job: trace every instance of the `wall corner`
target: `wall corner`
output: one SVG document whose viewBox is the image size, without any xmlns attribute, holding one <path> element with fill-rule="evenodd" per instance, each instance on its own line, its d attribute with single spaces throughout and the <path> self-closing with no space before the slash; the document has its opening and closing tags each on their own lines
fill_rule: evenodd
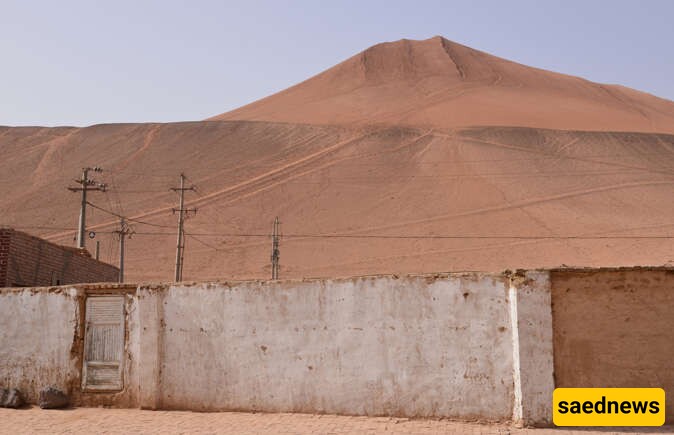
<svg viewBox="0 0 674 435">
<path fill-rule="evenodd" d="M 549 271 L 527 271 L 510 277 L 509 296 L 511 311 L 511 322 L 513 337 L 513 370 L 514 388 L 513 421 L 517 424 L 528 426 L 548 426 L 552 424 L 552 394 L 554 390 L 554 374 L 552 316 L 550 275 Z"/>
</svg>

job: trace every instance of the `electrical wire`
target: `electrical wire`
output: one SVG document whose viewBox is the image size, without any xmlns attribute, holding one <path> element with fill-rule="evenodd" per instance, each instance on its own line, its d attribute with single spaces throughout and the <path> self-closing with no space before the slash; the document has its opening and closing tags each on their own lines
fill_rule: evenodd
<svg viewBox="0 0 674 435">
<path fill-rule="evenodd" d="M 440 239 L 454 240 L 455 239 L 474 239 L 478 240 L 483 239 L 489 240 L 498 239 L 539 240 L 616 240 L 624 239 L 628 240 L 651 239 L 674 239 L 674 235 L 652 236 L 631 236 L 633 235 L 597 236 L 571 235 L 570 236 L 516 235 L 408 235 L 400 234 L 396 235 L 352 234 L 314 234 L 304 233 L 286 234 L 284 233 L 281 237 L 285 239 L 294 238 L 323 238 L 328 239 L 332 238 L 341 239 L 404 239 L 425 239 L 429 240 Z M 245 238 L 253 237 L 260 238 L 270 238 L 271 234 L 257 233 L 186 233 L 185 234 L 205 245 L 207 243 L 197 238 L 200 237 Z M 135 232 L 134 235 L 164 236 L 175 236 L 174 232 Z"/>
<path fill-rule="evenodd" d="M 217 251 L 221 251 L 223 250 L 210 244 L 206 242 L 205 242 L 194 235 L 190 233 L 185 233 L 185 235 L 191 238 L 196 241 L 202 245 Z"/>
<path fill-rule="evenodd" d="M 114 216 L 124 219 L 128 221 L 134 222 L 139 224 L 151 226 L 163 228 L 173 228 L 173 226 L 164 225 L 156 224 L 144 221 L 137 219 L 124 216 L 120 214 L 103 208 L 92 203 L 87 201 L 87 204 L 92 207 L 107 213 Z"/>
<path fill-rule="evenodd" d="M 64 231 L 77 231 L 77 228 L 63 227 L 40 226 L 9 226 L 13 229 L 20 230 L 18 231 L 27 230 L 43 230 Z"/>
<path fill-rule="evenodd" d="M 306 234 L 299 233 L 295 234 L 284 234 L 282 238 L 327 238 L 350 239 L 512 239 L 535 240 L 592 240 L 615 239 L 674 239 L 674 235 L 660 236 L 583 236 L 544 236 L 534 235 L 530 236 L 512 235 L 383 235 L 363 234 L 359 235 L 355 234 Z M 228 237 L 260 237 L 269 238 L 271 234 L 255 233 L 189 233 L 193 236 Z"/>
</svg>

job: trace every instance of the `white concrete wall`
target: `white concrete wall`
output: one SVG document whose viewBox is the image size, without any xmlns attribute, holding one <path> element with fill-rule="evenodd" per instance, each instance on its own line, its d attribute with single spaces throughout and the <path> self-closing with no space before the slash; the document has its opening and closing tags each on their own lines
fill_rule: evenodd
<svg viewBox="0 0 674 435">
<path fill-rule="evenodd" d="M 550 273 L 546 271 L 529 271 L 512 277 L 509 291 L 513 337 L 513 361 L 514 389 L 513 422 L 525 424 L 546 425 L 552 424 L 552 396 L 554 389 L 554 377 L 553 340 Z"/>
<path fill-rule="evenodd" d="M 491 420 L 513 420 L 527 424 L 549 423 L 553 376 L 552 328 L 549 272 L 528 272 L 511 275 L 472 274 L 399 277 L 387 276 L 329 280 L 143 286 L 136 290 L 101 286 L 0 290 L 0 387 L 17 387 L 34 403 L 40 389 L 52 384 L 71 393 L 77 405 L 105 405 L 159 409 L 277 411 L 421 417 L 475 418 Z M 83 310 L 85 296 L 111 293 L 126 294 L 126 328 L 124 390 L 116 393 L 86 393 L 80 392 Z"/>
<path fill-rule="evenodd" d="M 95 393 L 86 395 L 82 398 L 81 403 L 89 405 L 94 405 L 98 404 L 125 407 L 138 407 L 140 403 L 139 393 L 140 385 L 140 347 L 142 343 L 141 315 L 140 304 L 136 295 L 132 293 L 125 295 L 125 338 L 124 355 L 125 359 L 123 369 L 123 390 L 117 393 L 107 394 Z"/>
<path fill-rule="evenodd" d="M 70 352 L 76 344 L 75 337 L 79 322 L 79 308 L 77 298 L 78 291 L 74 288 L 62 288 L 57 291 L 38 291 L 34 289 L 16 290 L 3 290 L 0 294 L 0 386 L 7 388 L 18 388 L 26 400 L 36 402 L 40 389 L 52 385 L 67 392 L 78 385 L 79 376 L 77 361 L 77 353 Z"/>
<path fill-rule="evenodd" d="M 266 283 L 250 282 L 230 286 L 216 285 L 172 286 L 165 292 L 140 292 L 152 302 L 147 319 L 162 319 L 159 331 L 147 332 L 147 343 L 141 346 L 141 365 L 146 376 L 141 387 L 144 406 L 206 410 L 248 410 L 406 416 L 426 416 L 504 420 L 511 419 L 513 402 L 512 341 L 507 278 L 499 276 L 472 276 L 362 278 L 328 281 Z M 147 383 L 154 391 L 143 391 Z"/>
<path fill-rule="evenodd" d="M 12 289 L 0 289 L 0 388 L 19 388 L 27 403 L 37 403 L 39 391 L 50 385 L 68 393 L 72 404 L 90 406 L 104 405 L 125 406 L 138 406 L 139 377 L 140 333 L 138 302 L 133 293 L 119 292 L 113 284 L 108 290 L 105 285 L 79 286 L 68 287 Z M 85 393 L 81 391 L 81 369 L 83 346 L 83 319 L 84 305 L 89 289 L 95 294 L 101 294 L 109 290 L 110 294 L 119 294 L 125 296 L 125 336 L 123 379 L 123 391 L 111 393 Z"/>
</svg>

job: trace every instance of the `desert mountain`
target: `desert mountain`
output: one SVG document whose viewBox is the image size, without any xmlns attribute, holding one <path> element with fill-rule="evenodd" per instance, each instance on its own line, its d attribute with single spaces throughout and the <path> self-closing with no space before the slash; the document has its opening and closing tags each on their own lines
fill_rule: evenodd
<svg viewBox="0 0 674 435">
<path fill-rule="evenodd" d="M 469 126 L 517 126 L 541 128 L 604 131 L 674 132 L 674 102 L 621 86 L 598 84 L 579 78 L 525 66 L 437 37 L 420 41 L 404 40 L 376 45 L 312 78 L 288 89 L 230 112 L 215 116 L 211 120 L 251 120 L 296 123 L 355 125 L 378 124 L 441 128 Z"/>
<path fill-rule="evenodd" d="M 295 87 L 208 121 L 159 124 L 110 124 L 82 128 L 0 127 L 0 222 L 60 243 L 73 245 L 80 198 L 66 189 L 84 166 L 103 166 L 104 172 L 96 177 L 110 185 L 108 192 L 89 195 L 88 229 L 96 232 L 96 238 L 87 242 L 92 252 L 96 239 L 102 243 L 102 259 L 116 264 L 119 246 L 114 234 L 121 214 L 129 218 L 136 233 L 126 242 L 128 280 L 171 280 L 175 255 L 176 218 L 171 212 L 178 199 L 171 190 L 183 171 L 196 190 L 186 194 L 186 206 L 199 210 L 187 220 L 184 276 L 187 280 L 269 278 L 270 230 L 275 215 L 282 219 L 281 278 L 548 267 L 564 265 L 589 266 L 657 265 L 674 263 L 674 134 L 674 103 L 622 87 L 600 85 L 576 78 L 526 67 L 437 38 L 424 41 L 404 41 L 378 45 Z"/>
</svg>

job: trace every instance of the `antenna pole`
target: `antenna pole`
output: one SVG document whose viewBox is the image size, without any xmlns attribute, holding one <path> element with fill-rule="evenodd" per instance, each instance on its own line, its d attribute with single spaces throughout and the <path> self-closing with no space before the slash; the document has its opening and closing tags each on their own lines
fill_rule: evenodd
<svg viewBox="0 0 674 435">
<path fill-rule="evenodd" d="M 126 222 L 124 218 L 121 218 L 120 223 L 120 229 L 114 232 L 119 236 L 120 249 L 119 266 L 119 276 L 118 281 L 122 284 L 124 281 L 124 271 L 125 249 L 125 239 L 128 235 L 130 238 L 133 232 L 129 227 Z"/>
<path fill-rule="evenodd" d="M 280 267 L 279 262 L 280 257 L 279 244 L 279 240 L 280 236 L 279 231 L 280 224 L 278 216 L 274 220 L 272 235 L 272 252 L 271 256 L 272 268 L 272 280 L 277 280 L 279 277 L 279 271 Z"/>
<path fill-rule="evenodd" d="M 177 239 L 176 256 L 174 280 L 176 282 L 182 281 L 182 275 L 184 259 L 184 222 L 186 215 L 190 212 L 196 213 L 197 209 L 184 209 L 184 192 L 188 190 L 194 191 L 194 186 L 185 187 L 185 176 L 182 172 L 180 175 L 180 187 L 170 189 L 179 193 L 179 209 L 172 209 L 173 213 L 178 213 L 178 232 Z"/>
</svg>

